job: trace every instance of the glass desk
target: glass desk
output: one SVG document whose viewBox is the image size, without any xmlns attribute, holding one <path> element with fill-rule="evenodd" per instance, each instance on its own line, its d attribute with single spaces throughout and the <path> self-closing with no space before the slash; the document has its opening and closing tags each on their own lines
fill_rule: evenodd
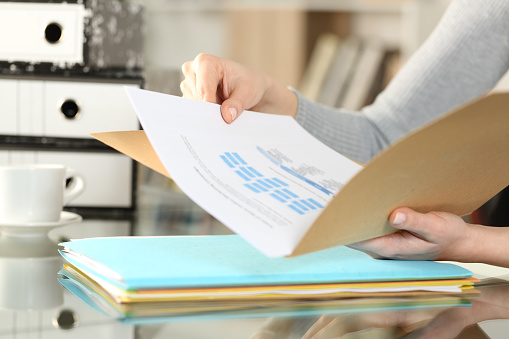
<svg viewBox="0 0 509 339">
<path fill-rule="evenodd" d="M 57 243 L 63 240 L 87 237 L 137 235 L 180 235 L 227 234 L 232 233 L 191 202 L 169 181 L 158 177 L 147 179 L 139 187 L 138 211 L 133 221 L 113 220 L 89 220 L 53 229 L 45 236 L 9 236 L 3 232 L 0 238 L 0 339 L 13 338 L 129 338 L 150 339 L 171 338 L 184 339 L 219 338 L 224 339 L 253 338 L 257 339 L 338 338 L 345 336 L 349 338 L 507 338 L 509 329 L 509 303 L 509 269 L 479 264 L 462 264 L 483 281 L 478 288 L 480 295 L 460 303 L 430 303 L 409 299 L 354 299 L 338 302 L 324 302 L 308 305 L 296 301 L 229 312 L 199 312 L 191 315 L 131 323 L 121 323 L 93 309 L 62 287 L 56 280 L 56 274 L 62 264 L 57 251 Z"/>
</svg>

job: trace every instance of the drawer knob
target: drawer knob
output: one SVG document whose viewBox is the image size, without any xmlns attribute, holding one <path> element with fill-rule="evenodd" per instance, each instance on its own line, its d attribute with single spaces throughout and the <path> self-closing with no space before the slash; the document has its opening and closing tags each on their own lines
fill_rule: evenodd
<svg viewBox="0 0 509 339">
<path fill-rule="evenodd" d="M 61 40 L 62 36 L 62 27 L 59 23 L 52 22 L 47 25 L 44 32 L 46 41 L 51 44 L 55 44 L 59 42 Z"/>
<path fill-rule="evenodd" d="M 76 101 L 75 101 L 71 99 L 64 101 L 61 106 L 61 111 L 65 118 L 70 120 L 75 119 L 77 118 L 80 112 L 80 109 Z"/>
<path fill-rule="evenodd" d="M 60 312 L 53 320 L 53 325 L 57 328 L 64 330 L 68 330 L 74 328 L 78 326 L 78 318 L 77 314 L 73 311 L 68 309 L 64 309 L 60 311 Z"/>
</svg>

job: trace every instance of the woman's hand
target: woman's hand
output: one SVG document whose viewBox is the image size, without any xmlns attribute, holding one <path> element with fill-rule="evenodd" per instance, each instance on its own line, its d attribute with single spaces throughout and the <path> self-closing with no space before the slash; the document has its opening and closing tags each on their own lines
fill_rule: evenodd
<svg viewBox="0 0 509 339">
<path fill-rule="evenodd" d="M 298 104 L 297 96 L 289 89 L 263 73 L 248 68 L 237 63 L 208 54 L 199 54 L 193 61 L 189 61 L 183 64 L 182 69 L 185 78 L 181 83 L 180 87 L 184 97 L 209 102 L 220 104 L 222 117 L 227 123 L 231 123 L 243 110 L 252 110 L 260 112 L 295 116 Z"/>
<path fill-rule="evenodd" d="M 380 258 L 411 260 L 450 260 L 467 262 L 472 261 L 482 262 L 483 237 L 488 235 L 490 227 L 468 224 L 461 218 L 450 213 L 438 212 L 420 213 L 408 208 L 399 208 L 390 213 L 389 222 L 400 231 L 388 235 L 352 244 L 350 246 L 367 253 L 373 257 Z"/>
</svg>

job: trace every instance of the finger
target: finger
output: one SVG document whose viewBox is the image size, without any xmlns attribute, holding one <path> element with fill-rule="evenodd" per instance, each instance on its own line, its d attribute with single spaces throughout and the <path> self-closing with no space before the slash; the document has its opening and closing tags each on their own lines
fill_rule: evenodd
<svg viewBox="0 0 509 339">
<path fill-rule="evenodd" d="M 238 86 L 230 93 L 229 98 L 224 101 L 221 107 L 221 113 L 223 118 L 225 122 L 230 123 L 236 119 L 244 110 L 254 106 L 259 99 L 260 98 L 253 98 L 253 92 L 251 86 Z"/>
<path fill-rule="evenodd" d="M 391 258 L 396 258 L 396 256 L 401 254 L 401 242 L 404 241 L 405 234 L 400 232 L 396 232 L 391 234 L 375 238 L 354 243 L 347 246 L 361 251 L 376 259 Z"/>
<path fill-rule="evenodd" d="M 183 73 L 185 77 L 195 77 L 195 75 L 194 71 L 192 67 L 192 61 L 186 61 L 181 67 L 182 73 Z"/>
<path fill-rule="evenodd" d="M 187 62 L 182 65 L 182 71 L 185 77 L 183 81 L 181 82 L 180 87 L 182 93 L 184 97 L 192 99 L 197 99 L 196 90 L 196 81 L 194 72 L 192 69 L 192 62 Z"/>
<path fill-rule="evenodd" d="M 295 318 L 288 318 L 285 317 L 281 318 L 269 318 L 264 325 L 255 335 L 250 338 L 252 339 L 277 339 L 287 337 L 291 330 L 295 322 Z"/>
<path fill-rule="evenodd" d="M 309 329 L 304 335 L 301 339 L 316 339 L 316 335 L 332 321 L 334 320 L 335 316 L 329 315 L 322 315 Z"/>
<path fill-rule="evenodd" d="M 317 339 L 334 338 L 338 338 L 348 333 L 345 324 L 347 323 L 351 316 L 347 315 L 340 315 L 336 316 L 332 315 L 328 316 L 325 315 L 315 323 L 301 339 Z"/>
<path fill-rule="evenodd" d="M 411 339 L 424 338 L 457 338 L 461 331 L 468 325 L 472 324 L 471 319 L 472 310 L 469 308 L 458 307 L 460 308 L 454 308 L 448 309 L 439 314 L 430 321 L 429 323 L 406 336 L 405 338 Z"/>
<path fill-rule="evenodd" d="M 194 98 L 191 90 L 189 87 L 187 82 L 186 81 L 182 81 L 180 84 L 180 89 L 182 93 L 182 97 L 192 99 Z"/>
<path fill-rule="evenodd" d="M 221 109 L 221 114 L 225 122 L 230 123 L 234 121 L 239 115 L 239 112 L 241 112 L 244 110 L 240 110 L 236 107 L 241 106 L 237 103 L 232 103 L 231 101 L 227 100 L 222 104 Z"/>
<path fill-rule="evenodd" d="M 376 259 L 385 258 L 403 260 L 430 260 L 435 258 L 437 254 L 437 245 L 422 237 L 412 232 L 403 230 L 397 232 L 376 238 L 355 243 L 348 246 L 361 251 L 362 251 Z"/>
<path fill-rule="evenodd" d="M 435 213 L 427 213 L 425 214 L 417 212 L 409 208 L 398 208 L 393 211 L 389 217 L 389 221 L 393 227 L 411 232 L 419 236 L 419 237 L 427 239 L 436 235 L 442 227 L 445 221 L 442 217 Z"/>
<path fill-rule="evenodd" d="M 210 55 L 201 53 L 197 56 L 192 63 L 192 67 L 196 76 L 196 91 L 197 99 L 213 103 L 217 103 L 217 93 L 219 85 L 223 83 L 224 68 L 220 58 Z"/>
</svg>

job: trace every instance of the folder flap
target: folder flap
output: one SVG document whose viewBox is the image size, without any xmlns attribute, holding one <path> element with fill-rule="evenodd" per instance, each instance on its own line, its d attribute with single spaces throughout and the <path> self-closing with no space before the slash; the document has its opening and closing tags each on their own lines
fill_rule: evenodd
<svg viewBox="0 0 509 339">
<path fill-rule="evenodd" d="M 500 93 L 487 96 L 464 106 L 402 139 L 376 157 L 361 171 L 343 187 L 310 228 L 293 253 L 295 255 L 384 235 L 394 231 L 387 221 L 391 211 L 398 207 L 409 207 L 421 212 L 443 211 L 461 215 L 469 214 L 495 195 L 509 184 L 509 93 Z"/>
<path fill-rule="evenodd" d="M 128 156 L 155 171 L 169 178 L 170 176 L 158 157 L 143 130 L 138 130 L 134 131 L 120 131 L 112 132 L 92 133 L 91 136 L 107 145 Z"/>
</svg>

